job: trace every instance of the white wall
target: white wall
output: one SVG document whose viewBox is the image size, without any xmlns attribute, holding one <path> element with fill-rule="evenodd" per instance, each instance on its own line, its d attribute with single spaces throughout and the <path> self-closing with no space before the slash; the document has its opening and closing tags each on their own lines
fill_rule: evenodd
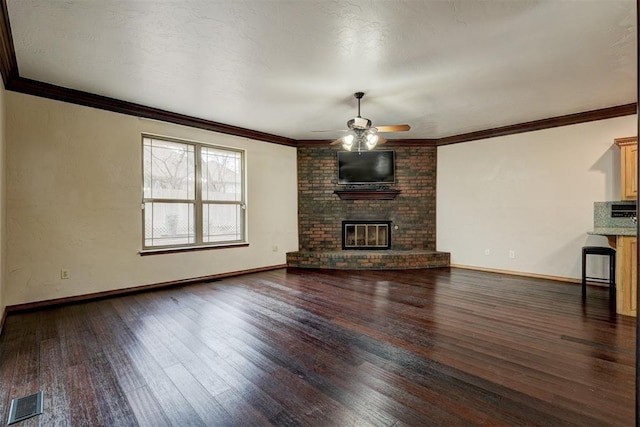
<svg viewBox="0 0 640 427">
<path fill-rule="evenodd" d="M 580 257 L 582 246 L 586 244 L 607 244 L 606 238 L 586 235 L 593 227 L 593 201 L 620 200 L 620 149 L 614 145 L 614 138 L 636 135 L 636 115 L 446 146 L 438 147 L 437 204 L 437 250 L 451 252 L 451 264 L 577 279 L 581 276 Z M 509 250 L 515 251 L 515 259 L 508 258 Z M 491 252 L 485 256 L 486 248 Z"/>
<path fill-rule="evenodd" d="M 6 164 L 7 272 L 4 301 L 10 305 L 244 270 L 285 264 L 285 252 L 297 250 L 297 204 L 296 149 L 252 140 L 118 114 L 11 92 L 6 92 Z M 143 132 L 245 149 L 247 153 L 247 183 L 249 247 L 144 256 L 138 254 L 141 248 L 141 136 Z M 70 280 L 62 280 L 59 273 L 62 268 L 70 270 Z"/>
</svg>

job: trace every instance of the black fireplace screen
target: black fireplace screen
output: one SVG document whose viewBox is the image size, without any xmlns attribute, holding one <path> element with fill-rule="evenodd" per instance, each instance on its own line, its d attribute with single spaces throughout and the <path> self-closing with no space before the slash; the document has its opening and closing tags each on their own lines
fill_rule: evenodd
<svg viewBox="0 0 640 427">
<path fill-rule="evenodd" d="M 391 249 L 391 221 L 342 221 L 342 249 L 358 249 L 362 250 L 381 249 Z"/>
</svg>

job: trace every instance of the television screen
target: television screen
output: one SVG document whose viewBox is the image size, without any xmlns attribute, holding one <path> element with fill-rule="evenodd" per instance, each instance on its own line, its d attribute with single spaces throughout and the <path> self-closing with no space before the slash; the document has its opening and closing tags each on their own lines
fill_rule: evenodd
<svg viewBox="0 0 640 427">
<path fill-rule="evenodd" d="M 360 152 L 338 151 L 338 184 L 363 184 L 367 183 L 388 184 L 395 182 L 395 170 L 394 151 L 364 151 Z"/>
</svg>

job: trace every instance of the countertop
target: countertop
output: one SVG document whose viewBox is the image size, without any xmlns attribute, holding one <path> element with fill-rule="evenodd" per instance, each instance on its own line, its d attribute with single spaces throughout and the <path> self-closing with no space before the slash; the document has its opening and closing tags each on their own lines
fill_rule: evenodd
<svg viewBox="0 0 640 427">
<path fill-rule="evenodd" d="M 636 236 L 636 231 L 637 231 L 636 227 L 594 227 L 594 231 L 589 231 L 588 234 L 594 235 L 617 236 Z"/>
<path fill-rule="evenodd" d="M 619 205 L 626 206 L 630 209 L 635 209 L 636 201 L 606 201 L 604 202 L 594 202 L 594 217 L 593 230 L 587 233 L 591 235 L 618 236 L 636 236 L 637 231 L 637 227 L 630 216 L 612 216 L 614 205 Z"/>
</svg>

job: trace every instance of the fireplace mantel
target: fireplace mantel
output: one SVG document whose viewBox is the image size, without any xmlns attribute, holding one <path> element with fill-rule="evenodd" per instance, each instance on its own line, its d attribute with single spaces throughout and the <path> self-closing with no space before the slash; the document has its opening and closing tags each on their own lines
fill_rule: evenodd
<svg viewBox="0 0 640 427">
<path fill-rule="evenodd" d="M 335 190 L 334 193 L 338 195 L 341 200 L 391 200 L 395 199 L 400 192 L 400 190 L 384 189 L 348 189 L 344 190 Z"/>
</svg>

